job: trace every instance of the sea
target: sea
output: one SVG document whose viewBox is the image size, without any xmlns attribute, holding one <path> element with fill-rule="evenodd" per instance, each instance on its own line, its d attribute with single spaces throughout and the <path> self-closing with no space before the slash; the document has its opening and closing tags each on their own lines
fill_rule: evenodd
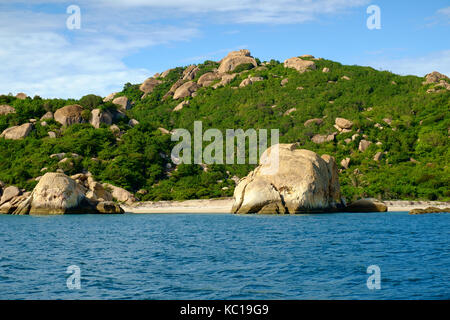
<svg viewBox="0 0 450 320">
<path fill-rule="evenodd" d="M 22 216 L 0 215 L 0 299 L 130 299 L 134 300 L 163 299 L 345 299 L 450 299 L 450 213 L 410 215 L 406 212 L 389 212 L 385 213 L 345 213 L 277 216 L 273 215 L 190 214 L 67 215 L 63 216 Z"/>
</svg>

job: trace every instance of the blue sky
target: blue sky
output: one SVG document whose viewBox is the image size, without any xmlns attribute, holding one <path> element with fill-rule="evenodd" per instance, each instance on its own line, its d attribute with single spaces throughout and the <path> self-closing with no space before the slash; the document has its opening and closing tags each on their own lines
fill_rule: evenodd
<svg viewBox="0 0 450 320">
<path fill-rule="evenodd" d="M 155 73 L 171 68 L 211 60 L 219 60 L 230 51 L 245 48 L 263 61 L 273 59 L 282 61 L 290 57 L 308 54 L 348 64 L 366 65 L 401 74 L 412 74 L 422 76 L 434 70 L 450 75 L 450 0 L 412 1 L 320 0 L 229 0 L 225 1 L 205 0 L 81 0 L 75 1 L 35 0 L 22 1 L 0 0 L 0 93 L 24 92 L 32 96 L 38 94 L 44 97 L 79 97 L 91 93 L 104 96 L 111 92 L 119 91 L 126 82 L 139 83 Z M 81 11 L 81 29 L 69 30 L 66 26 L 66 8 L 71 5 L 78 5 Z M 369 30 L 365 23 L 370 15 L 366 11 L 369 5 L 377 5 L 381 11 L 381 30 Z"/>
</svg>

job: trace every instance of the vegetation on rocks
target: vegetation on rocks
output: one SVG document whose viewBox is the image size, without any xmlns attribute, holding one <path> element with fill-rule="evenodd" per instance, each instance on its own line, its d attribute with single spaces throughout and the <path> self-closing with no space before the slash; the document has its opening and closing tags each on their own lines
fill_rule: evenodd
<svg viewBox="0 0 450 320">
<path fill-rule="evenodd" d="M 236 75 L 229 83 L 219 86 L 220 78 L 211 77 L 211 85 L 200 86 L 181 100 L 167 94 L 178 80 L 182 85 L 183 67 L 174 68 L 163 76 L 156 75 L 157 83 L 151 92 L 145 93 L 139 89 L 140 85 L 127 83 L 115 97 L 126 96 L 131 103 L 130 110 L 117 111 L 120 107 L 95 95 L 87 95 L 78 100 L 70 99 L 17 98 L 12 95 L 0 95 L 0 104 L 12 107 L 16 111 L 0 114 L 0 133 L 11 127 L 31 123 L 34 127 L 25 138 L 15 140 L 0 138 L 0 180 L 7 184 L 31 191 L 45 172 L 63 171 L 68 175 L 89 171 L 97 181 L 124 188 L 143 200 L 172 200 L 233 196 L 236 177 L 243 178 L 255 165 L 174 165 L 170 159 L 170 151 L 175 144 L 167 132 L 179 128 L 185 128 L 193 132 L 193 121 L 203 121 L 203 130 L 210 128 L 225 129 L 280 129 L 280 143 L 298 143 L 300 148 L 334 156 L 338 165 L 343 159 L 346 166 L 339 166 L 339 176 L 342 194 L 349 201 L 360 198 L 450 200 L 449 138 L 450 132 L 450 92 L 447 88 L 448 78 L 439 77 L 438 82 L 426 81 L 422 77 L 397 75 L 386 71 L 378 71 L 369 67 L 347 66 L 326 59 L 303 58 L 316 66 L 302 73 L 275 60 L 262 63 L 257 59 L 258 65 L 242 64 L 230 72 Z M 73 104 L 83 106 L 82 123 L 64 126 L 52 119 L 39 120 L 45 114 Z M 103 122 L 95 129 L 88 121 L 94 108 L 114 113 L 113 127 Z M 216 74 L 219 63 L 208 61 L 199 65 L 192 81 L 196 82 L 204 73 Z M 242 81 L 259 76 L 262 80 L 239 88 Z M 58 153 L 68 153 L 66 161 L 50 155 Z M 184 100 L 189 101 L 180 111 L 172 110 Z M 131 118 L 140 122 L 133 127 L 129 125 Z M 360 151 L 361 140 L 372 142 L 363 144 L 365 151 Z M 323 135 L 325 139 L 311 139 L 317 135 Z M 48 135 L 54 131 L 56 139 Z"/>
</svg>

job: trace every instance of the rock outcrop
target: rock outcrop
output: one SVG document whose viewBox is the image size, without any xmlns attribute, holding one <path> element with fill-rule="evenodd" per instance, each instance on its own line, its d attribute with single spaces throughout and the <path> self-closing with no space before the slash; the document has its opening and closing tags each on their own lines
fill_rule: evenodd
<svg viewBox="0 0 450 320">
<path fill-rule="evenodd" d="M 54 115 L 53 112 L 49 111 L 45 113 L 40 119 L 42 121 L 46 120 L 50 120 L 54 119 Z"/>
<path fill-rule="evenodd" d="M 252 84 L 256 82 L 257 82 L 265 80 L 261 77 L 250 77 L 245 79 L 240 83 L 239 87 L 241 87 L 241 88 Z"/>
<path fill-rule="evenodd" d="M 101 124 L 111 125 L 113 121 L 113 115 L 108 111 L 103 111 L 99 109 L 95 109 L 91 111 L 90 120 L 90 124 L 94 127 L 99 129 Z"/>
<path fill-rule="evenodd" d="M 424 209 L 412 209 L 409 213 L 409 214 L 414 215 L 420 214 L 435 213 L 450 213 L 450 208 L 440 208 L 432 207 L 428 207 Z"/>
<path fill-rule="evenodd" d="M 131 203 L 135 202 L 137 200 L 136 199 L 133 195 L 133 194 L 122 188 L 114 186 L 110 184 L 104 182 L 103 186 L 106 190 L 110 190 L 113 198 L 120 202 Z"/>
<path fill-rule="evenodd" d="M 0 105 L 0 115 L 6 115 L 12 113 L 16 113 L 16 111 L 14 107 L 7 105 Z"/>
<path fill-rule="evenodd" d="M 335 121 L 335 125 L 341 129 L 351 129 L 353 125 L 353 122 L 344 118 L 336 118 Z"/>
<path fill-rule="evenodd" d="M 293 58 L 286 59 L 284 62 L 284 67 L 287 68 L 291 68 L 295 69 L 301 73 L 303 73 L 309 70 L 314 70 L 316 69 L 316 65 L 313 61 L 305 60 L 302 59 L 297 57 L 293 57 Z"/>
<path fill-rule="evenodd" d="M 119 205 L 111 202 L 112 196 L 99 184 L 94 181 L 91 176 L 81 174 L 73 176 L 76 180 L 69 177 L 62 173 L 55 173 L 51 172 L 42 176 L 33 191 L 19 195 L 16 189 L 12 198 L 12 193 L 8 191 L 10 200 L 4 203 L 0 207 L 0 213 L 4 213 L 20 215 L 49 215 L 72 214 L 101 213 L 111 214 L 124 212 Z M 98 189 L 102 190 L 103 194 L 103 198 L 97 197 L 91 199 L 85 194 Z"/>
<path fill-rule="evenodd" d="M 83 123 L 84 121 L 82 115 L 83 109 L 84 111 L 83 107 L 77 104 L 73 104 L 75 105 L 68 105 L 61 108 L 57 110 L 54 114 L 54 119 L 58 122 L 64 126 L 69 126 L 73 124 L 79 123 Z"/>
<path fill-rule="evenodd" d="M 182 80 L 189 81 L 193 80 L 200 69 L 196 66 L 194 65 L 190 65 L 184 70 L 182 76 Z"/>
<path fill-rule="evenodd" d="M 441 81 L 439 80 L 450 80 L 447 76 L 436 71 L 433 71 L 425 76 L 425 80 L 422 84 L 438 83 Z"/>
<path fill-rule="evenodd" d="M 257 67 L 257 62 L 251 55 L 249 50 L 242 49 L 244 50 L 234 51 L 230 52 L 226 57 L 221 60 L 220 65 L 217 72 L 222 73 L 231 72 L 235 70 L 239 65 L 246 64 L 251 64 L 254 66 L 252 67 Z"/>
<path fill-rule="evenodd" d="M 131 104 L 127 97 L 123 96 L 119 97 L 118 97 L 112 100 L 112 103 L 119 105 L 121 111 L 125 111 L 131 108 Z"/>
<path fill-rule="evenodd" d="M 199 87 L 197 83 L 192 81 L 188 81 L 177 88 L 174 92 L 173 98 L 174 100 L 191 96 Z"/>
<path fill-rule="evenodd" d="M 200 76 L 197 82 L 197 84 L 203 87 L 205 87 L 209 86 L 215 81 L 221 78 L 217 72 L 209 72 Z"/>
<path fill-rule="evenodd" d="M 151 77 L 147 79 L 140 85 L 139 89 L 146 94 L 153 92 L 154 88 L 163 82 L 152 77 Z"/>
<path fill-rule="evenodd" d="M 387 206 L 381 201 L 374 199 L 361 199 L 352 203 L 345 208 L 345 211 L 350 212 L 386 212 L 387 210 Z"/>
<path fill-rule="evenodd" d="M 344 206 L 341 196 L 337 168 L 334 158 L 327 155 L 320 157 L 312 151 L 301 149 L 295 149 L 295 144 L 279 144 L 278 158 L 275 145 L 269 148 L 261 155 L 261 164 L 245 178 L 241 179 L 234 192 L 234 202 L 231 213 L 278 213 L 283 214 L 291 213 L 336 211 Z M 273 167 L 278 159 L 278 170 L 271 170 L 271 164 Z"/>
<path fill-rule="evenodd" d="M 323 119 L 317 118 L 312 118 L 314 119 L 310 119 L 304 122 L 304 126 L 307 127 L 314 123 L 314 124 L 318 125 L 322 125 L 323 123 Z"/>
<path fill-rule="evenodd" d="M 15 197 L 19 196 L 21 193 L 20 189 L 14 186 L 9 186 L 3 190 L 3 193 L 0 199 L 0 206 L 5 203 L 9 201 Z"/>
<path fill-rule="evenodd" d="M 25 124 L 18 126 L 14 126 L 4 130 L 0 136 L 1 139 L 2 137 L 6 139 L 17 140 L 27 137 L 33 128 L 33 124 L 29 123 L 25 123 Z"/>
<path fill-rule="evenodd" d="M 26 94 L 22 92 L 17 94 L 16 93 L 16 98 L 22 100 L 26 99 L 28 97 L 27 94 Z"/>
</svg>

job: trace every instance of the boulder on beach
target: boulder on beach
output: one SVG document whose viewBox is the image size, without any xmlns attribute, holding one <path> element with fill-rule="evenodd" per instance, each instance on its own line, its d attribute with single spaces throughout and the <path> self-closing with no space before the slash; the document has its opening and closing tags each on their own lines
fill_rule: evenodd
<svg viewBox="0 0 450 320">
<path fill-rule="evenodd" d="M 249 50 L 243 49 L 242 50 L 230 52 L 226 57 L 222 59 L 218 68 L 218 72 L 221 73 L 231 72 L 235 70 L 239 65 L 246 64 L 250 64 L 254 66 L 252 67 L 257 67 L 257 63 L 255 59 L 251 55 Z"/>
<path fill-rule="evenodd" d="M 103 187 L 107 190 L 109 190 L 113 198 L 120 202 L 132 203 L 136 201 L 136 199 L 133 195 L 133 194 L 122 188 L 114 186 L 110 184 L 104 182 Z"/>
<path fill-rule="evenodd" d="M 387 207 L 385 203 L 376 199 L 360 199 L 348 205 L 345 209 L 345 211 L 350 212 L 385 212 L 387 211 Z"/>
<path fill-rule="evenodd" d="M 84 122 L 82 115 L 83 110 L 84 110 L 82 106 L 77 104 L 73 104 L 75 105 L 68 105 L 61 108 L 57 110 L 54 114 L 54 119 L 58 122 L 64 126 L 69 126 L 73 124 L 80 123 Z"/>
<path fill-rule="evenodd" d="M 241 214 L 250 213 L 273 213 L 288 214 L 307 212 L 318 212 L 335 211 L 345 206 L 341 198 L 337 167 L 334 158 L 327 155 L 321 157 L 314 152 L 303 149 L 296 149 L 296 144 L 279 144 L 278 155 L 276 145 L 267 149 L 261 157 L 260 165 L 246 177 L 241 179 L 235 190 L 232 212 Z M 275 165 L 278 160 L 278 169 Z"/>
<path fill-rule="evenodd" d="M 409 214 L 414 215 L 420 214 L 435 213 L 450 213 L 450 207 L 448 208 L 440 208 L 432 207 L 428 207 L 424 209 L 415 208 L 417 209 L 412 209 L 409 213 Z"/>
<path fill-rule="evenodd" d="M 79 184 L 73 179 L 62 173 L 56 172 L 50 172 L 41 177 L 38 183 L 30 195 L 24 195 L 20 201 L 13 212 L 9 211 L 8 213 L 23 215 L 27 214 L 34 215 L 50 215 L 73 214 L 104 213 L 124 213 L 118 205 L 103 201 L 97 201 L 89 199 L 85 194 L 86 189 L 83 185 Z"/>
</svg>

